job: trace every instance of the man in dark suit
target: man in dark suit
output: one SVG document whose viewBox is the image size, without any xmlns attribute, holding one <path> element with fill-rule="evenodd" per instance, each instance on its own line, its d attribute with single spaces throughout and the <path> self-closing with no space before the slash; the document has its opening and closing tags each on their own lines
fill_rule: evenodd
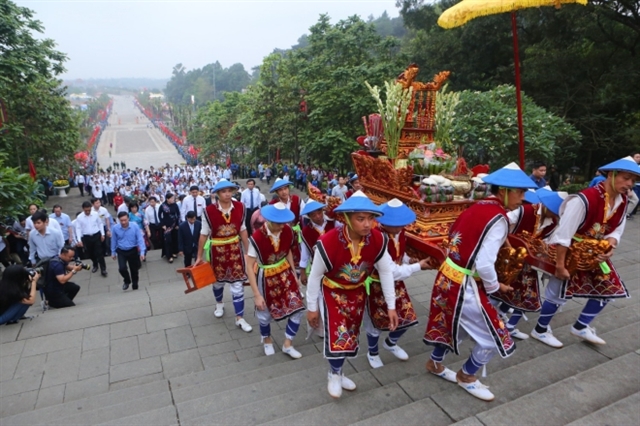
<svg viewBox="0 0 640 426">
<path fill-rule="evenodd" d="M 196 219 L 196 213 L 193 211 L 189 211 L 186 215 L 186 221 L 179 225 L 178 236 L 179 255 L 184 255 L 184 266 L 186 267 L 191 265 L 193 260 L 197 255 L 198 244 L 200 236 L 201 226 L 201 222 Z"/>
</svg>

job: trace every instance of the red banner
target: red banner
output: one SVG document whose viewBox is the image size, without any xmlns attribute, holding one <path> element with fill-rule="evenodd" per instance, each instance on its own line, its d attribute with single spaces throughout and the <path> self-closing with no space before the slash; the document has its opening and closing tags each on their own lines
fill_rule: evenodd
<svg viewBox="0 0 640 426">
<path fill-rule="evenodd" d="M 29 170 L 29 174 L 34 181 L 36 180 L 36 178 L 37 174 L 36 169 L 30 158 L 28 161 Z"/>
</svg>

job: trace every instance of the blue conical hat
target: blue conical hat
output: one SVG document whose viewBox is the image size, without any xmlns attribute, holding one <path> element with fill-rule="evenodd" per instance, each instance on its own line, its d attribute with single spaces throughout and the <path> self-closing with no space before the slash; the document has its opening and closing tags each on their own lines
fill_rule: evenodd
<svg viewBox="0 0 640 426">
<path fill-rule="evenodd" d="M 621 159 L 615 161 L 599 168 L 600 171 L 619 171 L 628 172 L 640 176 L 640 167 L 630 155 Z"/>
<path fill-rule="evenodd" d="M 377 216 L 381 216 L 383 214 L 379 207 L 374 204 L 362 191 L 356 191 L 353 195 L 336 208 L 334 210 L 335 213 L 342 213 L 365 212 L 373 214 Z"/>
<path fill-rule="evenodd" d="M 274 182 L 274 183 L 271 189 L 270 188 L 270 193 L 274 193 L 275 192 L 279 189 L 285 186 L 289 185 L 293 186 L 293 182 L 279 178 Z"/>
<path fill-rule="evenodd" d="M 530 189 L 525 192 L 524 199 L 525 202 L 532 204 L 536 204 L 540 202 L 540 200 L 536 192 L 536 191 Z"/>
<path fill-rule="evenodd" d="M 229 188 L 233 188 L 237 190 L 238 186 L 235 184 L 225 179 L 221 179 L 221 180 L 217 182 L 212 191 L 214 193 L 222 189 Z"/>
<path fill-rule="evenodd" d="M 376 220 L 383 225 L 390 226 L 406 226 L 416 221 L 416 214 L 408 207 L 396 198 L 395 198 L 380 206 L 383 215 Z"/>
<path fill-rule="evenodd" d="M 317 210 L 323 209 L 326 205 L 321 203 L 314 200 L 306 204 L 304 208 L 301 213 L 303 216 L 313 212 Z"/>
<path fill-rule="evenodd" d="M 513 162 L 500 169 L 482 178 L 484 182 L 492 185 L 496 185 L 501 187 L 525 189 L 532 188 L 537 188 L 537 186 L 530 177 L 525 174 L 515 162 Z"/>
<path fill-rule="evenodd" d="M 545 188 L 540 188 L 536 193 L 541 203 L 550 211 L 555 215 L 559 216 L 559 210 L 561 205 L 564 200 L 569 194 L 565 192 L 557 192 L 549 190 Z"/>
<path fill-rule="evenodd" d="M 279 224 L 292 222 L 295 218 L 295 216 L 291 210 L 282 202 L 279 202 L 271 205 L 264 206 L 261 210 L 261 215 L 268 221 Z"/>
</svg>

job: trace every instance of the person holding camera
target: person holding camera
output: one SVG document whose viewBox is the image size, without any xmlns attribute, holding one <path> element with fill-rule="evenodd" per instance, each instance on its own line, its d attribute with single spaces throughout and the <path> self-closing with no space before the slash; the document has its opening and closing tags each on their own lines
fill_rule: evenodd
<svg viewBox="0 0 640 426">
<path fill-rule="evenodd" d="M 46 276 L 45 285 L 45 293 L 49 306 L 55 308 L 62 308 L 75 306 L 73 300 L 79 291 L 81 287 L 70 281 L 77 272 L 84 268 L 89 269 L 84 264 L 74 261 L 75 251 L 73 247 L 65 245 L 61 250 L 59 255 L 55 256 L 50 260 Z"/>
<path fill-rule="evenodd" d="M 0 283 L 0 324 L 13 324 L 18 322 L 24 315 L 30 306 L 35 302 L 36 282 L 40 278 L 40 274 L 33 270 L 29 270 L 21 265 L 11 265 L 4 270 Z"/>
</svg>

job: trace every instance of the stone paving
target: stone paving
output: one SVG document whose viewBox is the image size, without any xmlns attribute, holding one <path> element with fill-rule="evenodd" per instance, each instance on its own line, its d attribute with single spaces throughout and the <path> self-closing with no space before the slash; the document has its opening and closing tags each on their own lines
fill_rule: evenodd
<svg viewBox="0 0 640 426">
<path fill-rule="evenodd" d="M 113 111 L 109 119 L 109 125 L 103 132 L 97 150 L 98 162 L 101 168 L 105 169 L 114 162 L 125 162 L 127 168 L 133 169 L 137 167 L 146 168 L 152 165 L 158 167 L 167 163 L 171 165 L 180 164 L 185 162 L 174 147 L 159 130 L 154 127 L 149 128 L 150 122 L 133 104 L 133 96 L 114 96 Z"/>
<path fill-rule="evenodd" d="M 326 363 L 321 354 L 322 340 L 314 336 L 307 341 L 304 323 L 293 343 L 304 357 L 293 361 L 277 347 L 283 342 L 283 324 L 273 325 L 276 355 L 264 357 L 257 328 L 251 291 L 245 289 L 247 319 L 255 329 L 247 334 L 235 326 L 230 294 L 225 290 L 225 316 L 219 320 L 213 316 L 215 302 L 210 287 L 185 295 L 183 279 L 175 272 L 183 259 L 170 264 L 160 259 L 160 251 L 151 251 L 140 272 L 140 289 L 123 291 L 115 260 L 107 259 L 108 278 L 82 270 L 74 281 L 82 287 L 73 308 L 43 312 L 36 305 L 28 312 L 37 318 L 0 328 L 0 425 L 108 424 L 119 425 L 298 424 L 419 425 L 570 424 L 640 424 L 640 267 L 640 220 L 629 221 L 623 239 L 613 260 L 633 297 L 609 304 L 593 324 L 608 344 L 598 347 L 581 342 L 568 332 L 584 302 L 579 299 L 569 302 L 553 321 L 554 333 L 566 346 L 558 351 L 532 340 L 520 341 L 513 357 L 491 361 L 484 383 L 491 386 L 497 397 L 493 403 L 478 401 L 456 386 L 425 373 L 424 366 L 429 350 L 422 342 L 434 271 L 420 272 L 406 282 L 421 322 L 399 341 L 411 358 L 402 363 L 382 349 L 383 368 L 371 370 L 365 357 L 366 338 L 360 356 L 345 363 L 345 373 L 356 382 L 358 390 L 345 393 L 340 400 L 332 400 L 326 392 Z M 60 201 L 65 212 L 76 212 L 83 200 L 75 188 L 67 198 L 51 197 L 48 207 Z M 446 362 L 451 369 L 459 369 L 471 346 L 465 343 L 461 356 L 449 355 Z M 521 322 L 520 331 L 529 332 L 538 315 L 529 315 L 529 322 Z M 135 166 L 131 158 L 140 154 L 132 152 L 125 154 L 127 165 Z"/>
<path fill-rule="evenodd" d="M 265 422 L 319 424 L 385 424 L 392 419 L 409 424 L 424 424 L 425 415 L 435 424 L 448 424 L 463 420 L 468 424 L 525 423 L 561 424 L 585 418 L 583 424 L 596 424 L 612 415 L 612 425 L 640 419 L 640 341 L 638 242 L 640 238 L 640 221 L 631 221 L 614 259 L 634 298 L 612 302 L 594 324 L 608 344 L 599 348 L 579 342 L 568 333 L 583 301 L 571 301 L 554 320 L 555 335 L 567 345 L 559 351 L 530 340 L 519 342 L 515 356 L 490 363 L 486 383 L 492 386 L 499 399 L 489 404 L 473 399 L 453 385 L 423 373 L 428 350 L 421 342 L 434 274 L 426 270 L 406 281 L 421 323 L 409 331 L 400 342 L 412 358 L 403 364 L 384 351 L 380 352 L 386 367 L 371 371 L 363 353 L 347 363 L 345 371 L 358 383 L 358 390 L 333 403 L 326 393 L 326 364 L 321 355 L 322 343 L 317 336 L 305 342 L 306 330 L 304 324 L 293 344 L 305 356 L 300 360 L 291 360 L 276 347 L 276 356 L 264 357 L 257 328 L 251 292 L 246 288 L 246 317 L 255 330 L 247 334 L 235 326 L 230 294 L 225 291 L 226 312 L 222 319 L 215 318 L 213 293 L 207 288 L 185 295 L 183 279 L 175 271 L 182 259 L 172 265 L 160 259 L 160 251 L 152 251 L 140 272 L 140 289 L 123 291 L 115 262 L 107 257 L 108 278 L 82 271 L 74 281 L 82 287 L 74 308 L 41 312 L 37 305 L 28 312 L 37 318 L 0 328 L 0 424 L 7 424 L 194 424 L 257 424 Z M 66 199 L 53 197 L 48 204 L 61 201 L 65 211 L 73 211 L 83 200 L 74 189 Z M 273 327 L 276 343 L 283 344 L 283 323 Z M 450 355 L 447 360 L 451 368 L 458 368 L 464 358 Z M 533 315 L 519 328 L 528 333 L 538 315 Z M 562 400 L 562 408 L 553 404 Z"/>
</svg>

